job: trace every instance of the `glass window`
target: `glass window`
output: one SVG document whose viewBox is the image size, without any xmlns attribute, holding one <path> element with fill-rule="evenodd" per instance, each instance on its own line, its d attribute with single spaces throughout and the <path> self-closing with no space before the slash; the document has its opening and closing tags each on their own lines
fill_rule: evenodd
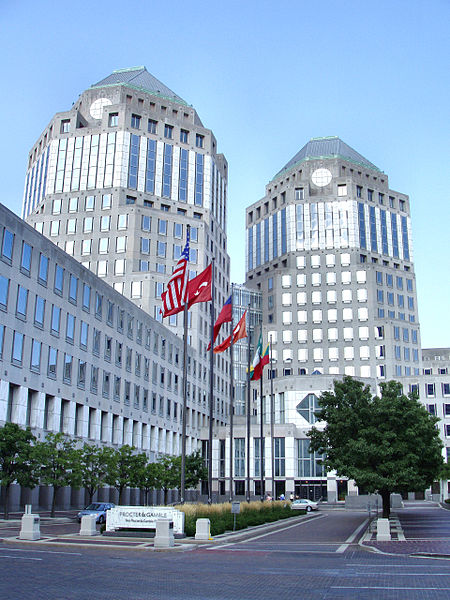
<svg viewBox="0 0 450 600">
<path fill-rule="evenodd" d="M 4 231 L 2 245 L 2 254 L 3 258 L 7 260 L 7 262 L 11 262 L 12 258 L 14 238 L 14 234 L 5 228 Z"/>
<path fill-rule="evenodd" d="M 23 352 L 24 335 L 20 332 L 14 331 L 13 338 L 13 342 L 11 359 L 13 363 L 22 364 Z"/>
<path fill-rule="evenodd" d="M 33 338 L 32 342 L 30 362 L 30 369 L 33 371 L 38 372 L 40 371 L 41 353 L 42 346 L 41 342 L 34 339 Z"/>
<path fill-rule="evenodd" d="M 184 143 L 188 143 L 188 137 L 189 133 L 187 130 L 181 129 L 180 132 L 180 142 Z"/>
<path fill-rule="evenodd" d="M 46 285 L 47 284 L 48 274 L 49 260 L 45 255 L 41 254 L 40 255 L 40 260 L 39 265 L 38 278 L 39 282 Z"/>
<path fill-rule="evenodd" d="M 148 119 L 148 132 L 152 134 L 156 134 L 157 132 L 157 121 L 156 121 L 152 119 Z"/>
<path fill-rule="evenodd" d="M 199 134 L 196 134 L 196 147 L 201 148 L 203 148 L 204 144 L 204 136 Z"/>
<path fill-rule="evenodd" d="M 58 352 L 55 348 L 49 347 L 48 360 L 47 371 L 47 375 L 52 378 L 56 378 L 57 366 L 57 356 Z"/>
<path fill-rule="evenodd" d="M 111 113 L 109 114 L 108 123 L 110 127 L 117 127 L 118 125 L 118 113 Z"/>
<path fill-rule="evenodd" d="M 80 332 L 80 346 L 85 349 L 87 349 L 88 339 L 88 329 L 89 327 L 87 323 L 83 321 L 81 321 Z"/>
<path fill-rule="evenodd" d="M 111 194 L 106 194 L 102 196 L 102 210 L 106 210 L 111 208 Z"/>
<path fill-rule="evenodd" d="M 45 304 L 45 300 L 41 297 L 37 295 L 36 298 L 35 304 L 34 323 L 42 328 L 44 324 Z"/>
<path fill-rule="evenodd" d="M 101 319 L 103 317 L 102 316 L 103 296 L 96 292 L 95 301 L 95 315 L 96 317 Z"/>
<path fill-rule="evenodd" d="M 54 334 L 59 335 L 60 330 L 60 326 L 61 310 L 60 308 L 54 305 L 52 306 L 51 323 L 51 333 Z"/>
<path fill-rule="evenodd" d="M 109 231 L 110 229 L 110 221 L 111 217 L 108 215 L 106 216 L 102 216 L 100 220 L 100 230 L 103 231 Z"/>
<path fill-rule="evenodd" d="M 173 126 L 166 124 L 165 123 L 164 130 L 164 137 L 170 139 L 174 138 L 173 137 Z"/>
<path fill-rule="evenodd" d="M 27 312 L 28 290 L 22 286 L 19 285 L 18 288 L 17 297 L 16 310 L 16 314 L 26 318 Z"/>
<path fill-rule="evenodd" d="M 76 277 L 72 274 L 70 274 L 69 283 L 69 301 L 75 304 L 77 303 L 78 278 Z"/>
<path fill-rule="evenodd" d="M 151 230 L 151 217 L 146 215 L 142 215 L 141 223 L 141 227 L 142 231 L 150 232 Z"/>
<path fill-rule="evenodd" d="M 131 127 L 137 129 L 141 128 L 140 127 L 140 124 L 141 118 L 139 115 L 133 114 L 131 116 Z"/>
<path fill-rule="evenodd" d="M 32 248 L 28 243 L 24 242 L 23 241 L 22 247 L 21 266 L 21 270 L 27 274 L 29 275 L 30 273 L 31 268 Z"/>
<path fill-rule="evenodd" d="M 61 214 L 62 200 L 59 198 L 53 200 L 52 209 L 52 214 Z"/>
<path fill-rule="evenodd" d="M 55 267 L 54 286 L 54 290 L 56 294 L 62 295 L 63 291 L 64 273 L 64 269 L 61 266 L 56 264 Z"/>
<path fill-rule="evenodd" d="M 0 308 L 4 310 L 6 310 L 8 301 L 9 283 L 10 280 L 4 277 L 5 276 L 0 276 Z"/>
<path fill-rule="evenodd" d="M 281 477 L 285 477 L 285 438 L 277 437 L 274 440 L 274 447 L 275 469 L 275 476 Z"/>
<path fill-rule="evenodd" d="M 160 257 L 165 258 L 166 256 L 166 250 L 167 244 L 164 242 L 157 241 L 157 256 Z"/>
</svg>

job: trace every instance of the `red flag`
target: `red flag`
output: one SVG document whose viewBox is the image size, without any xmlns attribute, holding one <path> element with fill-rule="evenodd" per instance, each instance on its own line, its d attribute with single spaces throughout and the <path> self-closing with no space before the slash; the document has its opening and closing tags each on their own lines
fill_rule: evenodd
<svg viewBox="0 0 450 600">
<path fill-rule="evenodd" d="M 215 342 L 221 328 L 222 324 L 232 321 L 232 297 L 230 296 L 224 305 L 214 325 L 213 342 Z M 210 342 L 207 349 L 209 351 L 211 346 Z"/>
<path fill-rule="evenodd" d="M 246 326 L 246 315 L 247 311 L 246 310 L 238 323 L 233 330 L 233 344 L 240 339 L 247 337 Z M 231 336 L 230 336 L 220 344 L 213 349 L 213 353 L 219 353 L 225 351 L 231 344 Z"/>
<path fill-rule="evenodd" d="M 187 287 L 187 294 L 188 308 L 190 308 L 193 304 L 201 302 L 206 302 L 212 299 L 211 291 L 212 269 L 211 263 L 203 272 L 188 282 Z"/>
</svg>

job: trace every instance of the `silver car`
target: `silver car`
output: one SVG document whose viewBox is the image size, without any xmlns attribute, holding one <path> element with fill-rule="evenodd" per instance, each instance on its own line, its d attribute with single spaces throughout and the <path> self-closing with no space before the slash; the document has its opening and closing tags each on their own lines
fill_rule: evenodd
<svg viewBox="0 0 450 600">
<path fill-rule="evenodd" d="M 308 511 L 306 512 L 310 512 L 313 510 L 318 510 L 318 502 L 316 502 L 306 499 L 296 499 L 298 500 L 294 500 L 291 504 L 291 509 L 296 510 L 298 510 L 302 509 Z"/>
<path fill-rule="evenodd" d="M 94 502 L 87 506 L 86 508 L 79 512 L 77 516 L 78 522 L 81 522 L 81 517 L 88 515 L 96 515 L 96 522 L 101 524 L 106 522 L 106 511 L 115 506 L 115 504 L 111 503 Z"/>
</svg>

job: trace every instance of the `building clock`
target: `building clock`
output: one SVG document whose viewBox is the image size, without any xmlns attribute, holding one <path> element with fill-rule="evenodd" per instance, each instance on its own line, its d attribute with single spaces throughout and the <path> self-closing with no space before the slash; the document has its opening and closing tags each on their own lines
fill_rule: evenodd
<svg viewBox="0 0 450 600">
<path fill-rule="evenodd" d="M 311 176 L 311 181 L 318 187 L 324 187 L 330 183 L 332 178 L 332 173 L 328 169 L 324 168 L 319 168 L 314 171 Z"/>
<path fill-rule="evenodd" d="M 103 112 L 103 108 L 112 104 L 111 100 L 107 98 L 99 98 L 92 103 L 90 107 L 90 113 L 93 119 L 101 119 L 102 117 Z"/>
</svg>

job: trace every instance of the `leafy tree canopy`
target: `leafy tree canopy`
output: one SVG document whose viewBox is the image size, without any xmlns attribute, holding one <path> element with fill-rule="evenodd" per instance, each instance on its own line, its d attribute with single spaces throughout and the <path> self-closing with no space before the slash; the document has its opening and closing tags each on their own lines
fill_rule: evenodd
<svg viewBox="0 0 450 600">
<path fill-rule="evenodd" d="M 381 396 L 372 397 L 369 387 L 350 377 L 344 377 L 343 381 L 334 381 L 334 392 L 324 392 L 319 400 L 320 409 L 316 414 L 318 419 L 325 422 L 324 430 L 314 427 L 307 433 L 311 440 L 311 450 L 325 454 L 324 464 L 328 470 L 336 470 L 338 476 L 344 476 L 354 480 L 358 486 L 371 493 L 379 491 L 383 500 L 383 515 L 389 516 L 389 493 L 426 489 L 439 475 L 443 461 L 441 453 L 442 444 L 436 424 L 438 419 L 430 415 L 415 397 L 403 395 L 401 383 L 393 381 L 380 384 Z"/>
</svg>

